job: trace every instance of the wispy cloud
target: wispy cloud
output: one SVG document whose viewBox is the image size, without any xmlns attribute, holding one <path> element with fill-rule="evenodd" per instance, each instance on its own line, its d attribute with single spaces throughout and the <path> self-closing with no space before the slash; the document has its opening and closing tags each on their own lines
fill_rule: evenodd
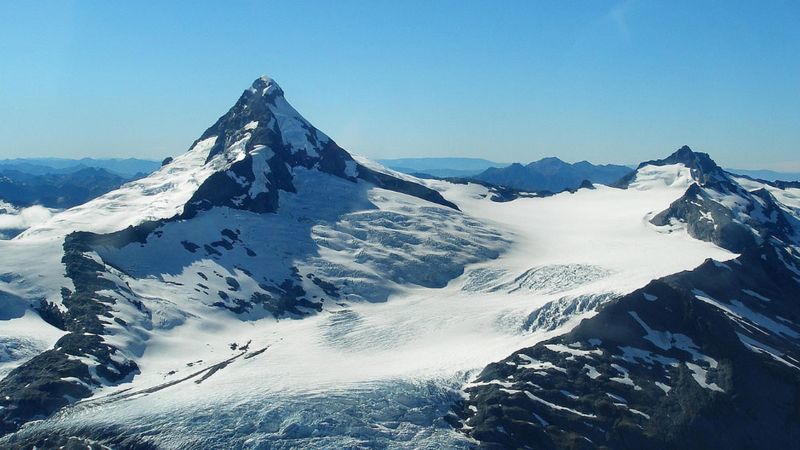
<svg viewBox="0 0 800 450">
<path fill-rule="evenodd" d="M 626 40 L 631 40 L 631 33 L 628 24 L 628 15 L 637 2 L 639 0 L 625 0 L 614 5 L 605 15 L 605 19 L 609 21 L 614 25 L 620 36 L 621 36 Z"/>
</svg>

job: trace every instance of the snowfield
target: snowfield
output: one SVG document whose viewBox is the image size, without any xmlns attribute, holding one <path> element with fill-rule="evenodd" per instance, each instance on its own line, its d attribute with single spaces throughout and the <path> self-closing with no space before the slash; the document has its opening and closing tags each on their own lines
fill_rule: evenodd
<svg viewBox="0 0 800 450">
<path fill-rule="evenodd" d="M 397 448 L 466 448 L 470 443 L 441 419 L 478 369 L 511 353 L 568 330 L 590 315 L 598 304 L 641 287 L 656 278 L 695 267 L 709 257 L 722 262 L 737 256 L 712 244 L 693 239 L 681 227 L 654 227 L 648 220 L 681 196 L 692 181 L 690 171 L 681 165 L 645 167 L 628 190 L 600 186 L 543 198 L 522 198 L 506 203 L 492 202 L 485 186 L 420 180 L 460 207 L 462 213 L 396 192 L 298 172 L 298 194 L 282 195 L 278 214 L 258 214 L 215 207 L 186 222 L 172 222 L 145 243 L 101 250 L 97 258 L 128 273 L 120 278 L 153 313 L 145 320 L 132 311 L 125 319 L 137 329 L 135 339 L 118 330 L 104 337 L 136 361 L 141 371 L 130 383 L 106 387 L 48 420 L 27 425 L 21 433 L 54 428 L 73 433 L 88 429 L 118 432 L 166 448 L 206 447 L 343 448 L 369 445 Z M 13 241 L 0 242 L 2 253 L 28 256 L 0 261 L 0 291 L 31 301 L 38 297 L 56 298 L 60 285 L 69 286 L 58 259 L 63 236 L 74 229 L 118 229 L 138 221 L 175 213 L 158 195 L 169 187 L 156 181 L 169 165 L 149 181 L 129 185 L 78 208 L 67 211 Z M 300 319 L 276 319 L 264 313 L 239 315 L 212 305 L 235 280 L 237 292 L 245 296 L 259 287 L 254 273 L 282 279 L 293 266 L 301 273 L 341 280 L 342 297 L 325 301 L 322 311 Z M 46 349 L 61 333 L 39 319 L 3 312 L 0 322 L 0 345 L 24 346 L 27 339 L 18 323 L 36 332 Z M 235 247 L 219 256 L 192 254 L 180 242 L 202 244 L 223 228 L 239 228 L 241 240 L 252 247 Z M 549 304 L 547 326 L 529 316 Z M 563 307 L 572 299 L 592 306 L 581 309 Z M 26 246 L 39 249 L 34 255 L 18 250 Z M 91 211 L 100 209 L 108 213 L 93 219 Z M 132 204 L 136 215 L 122 215 Z M 185 187 L 197 183 L 187 175 Z"/>
<path fill-rule="evenodd" d="M 28 230 L 18 238 L 29 238 L 62 237 L 72 231 L 88 231 L 102 233 L 120 230 L 147 220 L 172 217 L 182 211 L 183 207 L 202 182 L 217 170 L 223 169 L 232 162 L 220 156 L 206 165 L 210 150 L 217 138 L 210 138 L 198 142 L 187 152 L 175 158 L 172 163 L 163 167 L 149 176 L 126 184 L 118 189 L 103 195 L 86 203 L 67 210 L 51 219 Z"/>
</svg>

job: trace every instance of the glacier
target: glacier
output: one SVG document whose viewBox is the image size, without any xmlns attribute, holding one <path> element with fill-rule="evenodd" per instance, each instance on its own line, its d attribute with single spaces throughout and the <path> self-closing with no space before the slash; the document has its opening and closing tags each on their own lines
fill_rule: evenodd
<svg viewBox="0 0 800 450">
<path fill-rule="evenodd" d="M 98 268 L 91 274 L 107 288 L 90 293 L 109 305 L 96 336 L 113 349 L 111 360 L 137 368 L 114 382 L 97 373 L 98 360 L 76 356 L 92 370 L 90 378 L 62 377 L 59 382 L 89 387 L 86 398 L 73 398 L 50 417 L 40 417 L 0 440 L 3 445 L 72 436 L 119 446 L 265 448 L 466 448 L 475 443 L 447 421 L 451 409 L 483 367 L 516 351 L 569 331 L 609 298 L 629 294 L 657 278 L 699 266 L 708 258 L 727 262 L 738 255 L 713 243 L 692 238 L 686 229 L 652 225 L 651 219 L 680 198 L 694 181 L 685 165 L 647 166 L 626 190 L 602 185 L 546 197 L 522 197 L 506 202 L 493 201 L 491 189 L 478 184 L 416 179 L 348 154 L 291 108 L 273 80 L 262 78 L 186 152 L 153 174 L 82 205 L 57 214 L 14 239 L 0 243 L 0 295 L 16 299 L 19 311 L 3 310 L 0 319 L 0 374 L 32 362 L 37 352 L 58 345 L 65 332 L 34 313 L 41 301 L 67 311 L 63 292 L 81 288 L 62 257 L 71 243 L 81 244 L 78 263 Z"/>
</svg>

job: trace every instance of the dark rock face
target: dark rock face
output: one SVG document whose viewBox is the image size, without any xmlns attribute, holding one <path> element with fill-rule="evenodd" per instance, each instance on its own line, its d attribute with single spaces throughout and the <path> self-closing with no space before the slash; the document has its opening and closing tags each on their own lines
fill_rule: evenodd
<svg viewBox="0 0 800 450">
<path fill-rule="evenodd" d="M 537 192 L 542 191 L 555 192 L 586 187 L 585 182 L 607 184 L 615 182 L 632 171 L 629 167 L 614 165 L 594 165 L 586 161 L 570 164 L 555 158 L 550 157 L 525 165 L 516 163 L 504 168 L 490 168 L 472 178 L 494 184 L 521 190 Z"/>
<path fill-rule="evenodd" d="M 708 157 L 683 148 L 665 161 L 687 164 L 697 182 L 686 194 L 653 220 L 662 225 L 673 219 L 685 222 L 691 235 L 742 253 L 738 258 L 724 263 L 708 260 L 696 269 L 665 277 L 604 306 L 597 315 L 584 321 L 568 334 L 519 351 L 504 360 L 487 366 L 467 391 L 469 398 L 460 409 L 465 432 L 480 442 L 479 448 L 525 448 L 706 449 L 715 448 L 748 449 L 792 448 L 800 437 L 800 301 L 800 253 L 797 246 L 797 218 L 765 191 L 748 192 L 725 175 Z M 531 314 L 529 324 L 547 326 L 548 310 Z M 735 197 L 735 201 L 719 201 L 725 197 Z"/>
<path fill-rule="evenodd" d="M 753 234 L 746 222 L 737 221 L 734 212 L 713 200 L 709 196 L 699 185 L 695 184 L 690 187 L 684 196 L 677 200 L 666 210 L 658 214 L 650 221 L 654 224 L 661 226 L 670 225 L 674 219 L 685 224 L 690 235 L 698 239 L 711 242 L 735 252 L 739 252 L 758 244 L 758 236 Z M 749 213 L 759 205 L 753 202 L 748 204 Z M 771 200 L 768 204 L 770 209 L 777 208 Z"/>
<path fill-rule="evenodd" d="M 523 350 L 483 370 L 477 382 L 490 383 L 468 389 L 471 398 L 465 404 L 476 408 L 476 414 L 465 413 L 470 435 L 481 441 L 484 448 L 648 448 L 790 448 L 800 436 L 800 327 L 795 325 L 800 319 L 800 288 L 795 275 L 770 248 L 762 248 L 723 265 L 709 260 L 697 269 L 658 280 L 604 308 L 597 316 L 583 322 L 569 334 Z M 747 293 L 751 288 L 770 297 L 769 303 Z M 697 295 L 719 300 L 719 305 L 698 300 Z M 779 349 L 783 363 L 766 351 Z M 782 318 L 780 332 L 769 329 Z M 774 255 L 762 261 L 761 253 Z M 726 308 L 741 315 L 725 313 Z"/>
<path fill-rule="evenodd" d="M 52 306 L 46 308 L 52 321 L 60 324 L 68 333 L 58 340 L 53 349 L 46 351 L 16 368 L 0 382 L 0 433 L 4 434 L 14 431 L 24 423 L 39 417 L 45 417 L 76 400 L 90 396 L 94 387 L 122 382 L 139 371 L 136 364 L 120 355 L 117 349 L 105 343 L 101 335 L 105 333 L 106 327 L 114 317 L 111 306 L 117 303 L 115 299 L 97 293 L 103 290 L 119 291 L 120 287 L 101 275 L 107 269 L 85 253 L 88 247 L 84 240 L 85 234 L 76 233 L 65 239 L 63 260 L 68 275 L 73 281 L 76 291 L 63 290 L 63 304 L 68 311 L 62 313 Z"/>
</svg>

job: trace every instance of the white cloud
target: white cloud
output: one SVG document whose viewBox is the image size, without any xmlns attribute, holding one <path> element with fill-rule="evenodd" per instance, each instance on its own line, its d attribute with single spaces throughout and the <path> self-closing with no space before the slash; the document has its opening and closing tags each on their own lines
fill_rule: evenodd
<svg viewBox="0 0 800 450">
<path fill-rule="evenodd" d="M 47 220 L 53 215 L 53 211 L 42 206 L 36 205 L 25 208 L 18 208 L 4 202 L 0 201 L 0 239 L 5 239 L 9 237 L 7 231 L 16 230 L 23 230 Z"/>
</svg>

